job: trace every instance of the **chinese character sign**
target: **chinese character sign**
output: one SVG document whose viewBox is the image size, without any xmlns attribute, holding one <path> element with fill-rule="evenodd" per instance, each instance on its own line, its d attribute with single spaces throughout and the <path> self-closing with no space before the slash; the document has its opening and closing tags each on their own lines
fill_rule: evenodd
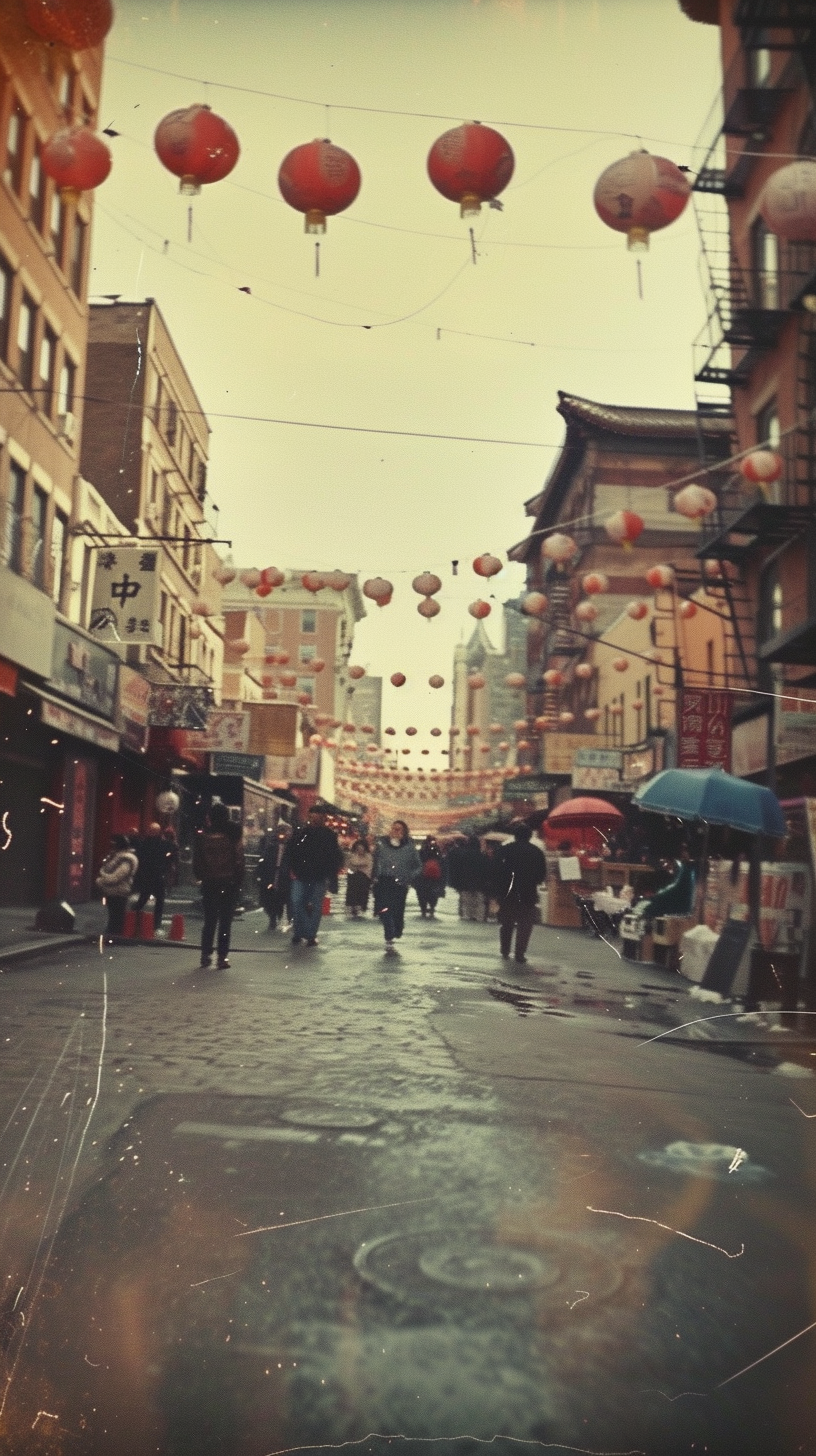
<svg viewBox="0 0 816 1456">
<path fill-rule="evenodd" d="M 731 724 L 732 698 L 730 692 L 705 689 L 683 689 L 678 696 L 678 766 L 682 768 L 699 768 L 720 767 L 729 772 L 731 765 Z"/>
<path fill-rule="evenodd" d="M 88 629 L 98 640 L 110 643 L 161 644 L 161 629 L 158 618 L 161 553 L 158 549 L 126 548 L 105 548 L 97 551 L 93 593 Z"/>
</svg>

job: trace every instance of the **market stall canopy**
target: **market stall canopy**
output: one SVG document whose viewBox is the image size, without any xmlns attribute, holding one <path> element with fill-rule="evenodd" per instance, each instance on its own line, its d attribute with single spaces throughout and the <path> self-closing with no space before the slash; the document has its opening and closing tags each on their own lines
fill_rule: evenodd
<svg viewBox="0 0 816 1456">
<path fill-rule="evenodd" d="M 615 827 L 623 823 L 624 817 L 619 809 L 607 801 L 595 797 L 583 796 L 568 800 L 554 808 L 547 816 L 544 827 L 554 833 L 570 829 L 580 829 L 600 825 Z"/>
<path fill-rule="evenodd" d="M 733 776 L 718 768 L 707 769 L 668 769 L 659 773 L 635 792 L 634 801 L 641 809 L 673 815 L 681 819 L 702 821 L 781 839 L 786 833 L 784 813 L 776 796 L 770 789 Z"/>
</svg>

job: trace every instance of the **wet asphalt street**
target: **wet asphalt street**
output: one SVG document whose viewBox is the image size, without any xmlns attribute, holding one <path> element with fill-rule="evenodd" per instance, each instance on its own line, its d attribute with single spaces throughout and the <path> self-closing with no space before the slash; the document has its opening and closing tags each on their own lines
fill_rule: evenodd
<svg viewBox="0 0 816 1456">
<path fill-rule="evenodd" d="M 496 927 L 460 924 L 449 896 L 434 923 L 410 909 L 399 956 L 385 958 L 379 928 L 370 921 L 324 920 L 319 949 L 294 948 L 255 911 L 237 923 L 231 970 L 202 972 L 190 948 L 81 946 L 0 973 L 3 1068 L 0 1086 L 0 1232 L 3 1284 L 0 1449 L 10 1452 L 183 1456 L 258 1456 L 295 1449 L 422 1453 L 578 1451 L 782 1456 L 816 1449 L 816 1308 L 816 1041 L 691 999 L 680 977 L 620 960 L 612 948 L 574 932 L 535 930 L 526 967 L 499 959 Z"/>
</svg>

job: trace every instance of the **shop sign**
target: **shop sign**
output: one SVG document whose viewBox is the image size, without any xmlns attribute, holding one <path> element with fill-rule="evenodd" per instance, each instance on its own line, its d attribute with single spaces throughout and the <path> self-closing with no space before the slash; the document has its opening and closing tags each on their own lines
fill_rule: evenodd
<svg viewBox="0 0 816 1456">
<path fill-rule="evenodd" d="M 288 758 L 267 756 L 264 777 L 264 781 L 274 781 L 306 787 L 318 785 L 319 749 L 308 748 Z"/>
<path fill-rule="evenodd" d="M 248 747 L 250 718 L 247 712 L 211 708 L 208 716 L 206 728 L 196 738 L 193 748 L 214 753 L 246 753 Z"/>
<path fill-rule="evenodd" d="M 0 567 L 0 653 L 12 663 L 29 671 L 42 678 L 47 678 L 51 671 L 55 617 L 55 607 L 50 598 L 18 574 L 5 567 Z"/>
<path fill-rule="evenodd" d="M 119 735 L 110 728 L 68 708 L 43 698 L 41 708 L 41 721 L 47 726 L 69 735 L 92 743 L 101 748 L 116 752 L 119 747 Z"/>
<path fill-rule="evenodd" d="M 575 768 L 612 768 L 620 770 L 622 758 L 622 751 L 617 749 L 579 748 L 574 752 L 573 764 Z"/>
<path fill-rule="evenodd" d="M 151 687 L 147 679 L 137 671 L 120 664 L 118 697 L 116 721 L 121 737 L 121 746 L 137 752 L 144 752 L 147 748 Z"/>
<path fill-rule="evenodd" d="M 119 660 L 117 656 L 85 635 L 61 622 L 55 624 L 50 682 L 62 695 L 103 716 L 112 720 L 115 714 Z"/>
<path fill-rule="evenodd" d="M 543 740 L 543 760 L 547 773 L 571 775 L 576 751 L 583 749 L 591 749 L 598 744 L 596 735 L 574 734 L 557 732 L 552 734 L 545 733 Z"/>
<path fill-rule="evenodd" d="M 549 790 L 555 786 L 552 778 L 539 774 L 532 775 L 522 775 L 505 781 L 502 795 L 503 801 L 510 802 L 525 800 L 534 801 L 538 795 L 543 797 L 545 801 L 543 807 L 548 807 L 549 799 Z"/>
<path fill-rule="evenodd" d="M 727 771 L 731 769 L 731 727 L 732 695 L 728 692 L 705 689 L 681 689 L 678 695 L 677 708 L 678 734 L 678 768 L 697 768 L 720 767 Z"/>
<path fill-rule="evenodd" d="M 620 774 L 616 768 L 606 767 L 587 767 L 574 767 L 571 778 L 572 787 L 576 789 L 591 790 L 620 791 L 623 787 Z"/>
<path fill-rule="evenodd" d="M 767 765 L 767 715 L 763 715 L 735 724 L 732 730 L 732 761 L 731 772 L 738 777 L 747 777 L 765 770 Z"/>
<path fill-rule="evenodd" d="M 235 753 L 212 753 L 211 758 L 211 770 L 212 774 L 236 776 L 252 780 L 256 782 L 263 782 L 264 774 L 264 756 Z"/>
<path fill-rule="evenodd" d="M 250 703 L 248 707 L 250 722 L 248 749 L 250 753 L 274 757 L 291 758 L 297 751 L 297 727 L 299 710 L 296 704 L 275 703 L 271 704 Z"/>
<path fill-rule="evenodd" d="M 161 550 L 136 547 L 96 550 L 94 582 L 88 629 L 98 641 L 113 643 L 162 644 L 162 633 L 159 619 Z"/>
<path fill-rule="evenodd" d="M 151 727 L 183 729 L 197 734 L 206 729 L 212 698 L 212 689 L 206 685 L 176 684 L 151 685 L 149 721 Z M 198 751 L 200 747 L 200 740 L 189 746 Z"/>
<path fill-rule="evenodd" d="M 623 753 L 622 778 L 628 783 L 638 783 L 645 779 L 651 778 L 656 773 L 655 754 L 653 746 Z"/>
</svg>

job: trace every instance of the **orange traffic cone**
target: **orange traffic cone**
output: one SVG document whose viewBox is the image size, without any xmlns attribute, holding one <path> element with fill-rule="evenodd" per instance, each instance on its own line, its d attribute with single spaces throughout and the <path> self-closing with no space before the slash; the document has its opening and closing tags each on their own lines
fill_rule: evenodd
<svg viewBox="0 0 816 1456">
<path fill-rule="evenodd" d="M 331 900 L 330 896 L 326 895 L 323 900 L 322 909 L 322 915 L 327 916 L 331 915 Z"/>
<path fill-rule="evenodd" d="M 123 928 L 123 936 L 126 938 L 134 938 L 136 933 L 137 918 L 135 910 L 128 910 L 125 912 Z"/>
<path fill-rule="evenodd" d="M 183 941 L 185 937 L 185 931 L 184 916 L 181 914 L 174 914 L 171 918 L 170 928 L 168 938 L 171 941 Z"/>
<path fill-rule="evenodd" d="M 137 935 L 139 939 L 146 940 L 154 940 L 154 915 L 153 911 L 143 910 L 138 913 Z"/>
</svg>

